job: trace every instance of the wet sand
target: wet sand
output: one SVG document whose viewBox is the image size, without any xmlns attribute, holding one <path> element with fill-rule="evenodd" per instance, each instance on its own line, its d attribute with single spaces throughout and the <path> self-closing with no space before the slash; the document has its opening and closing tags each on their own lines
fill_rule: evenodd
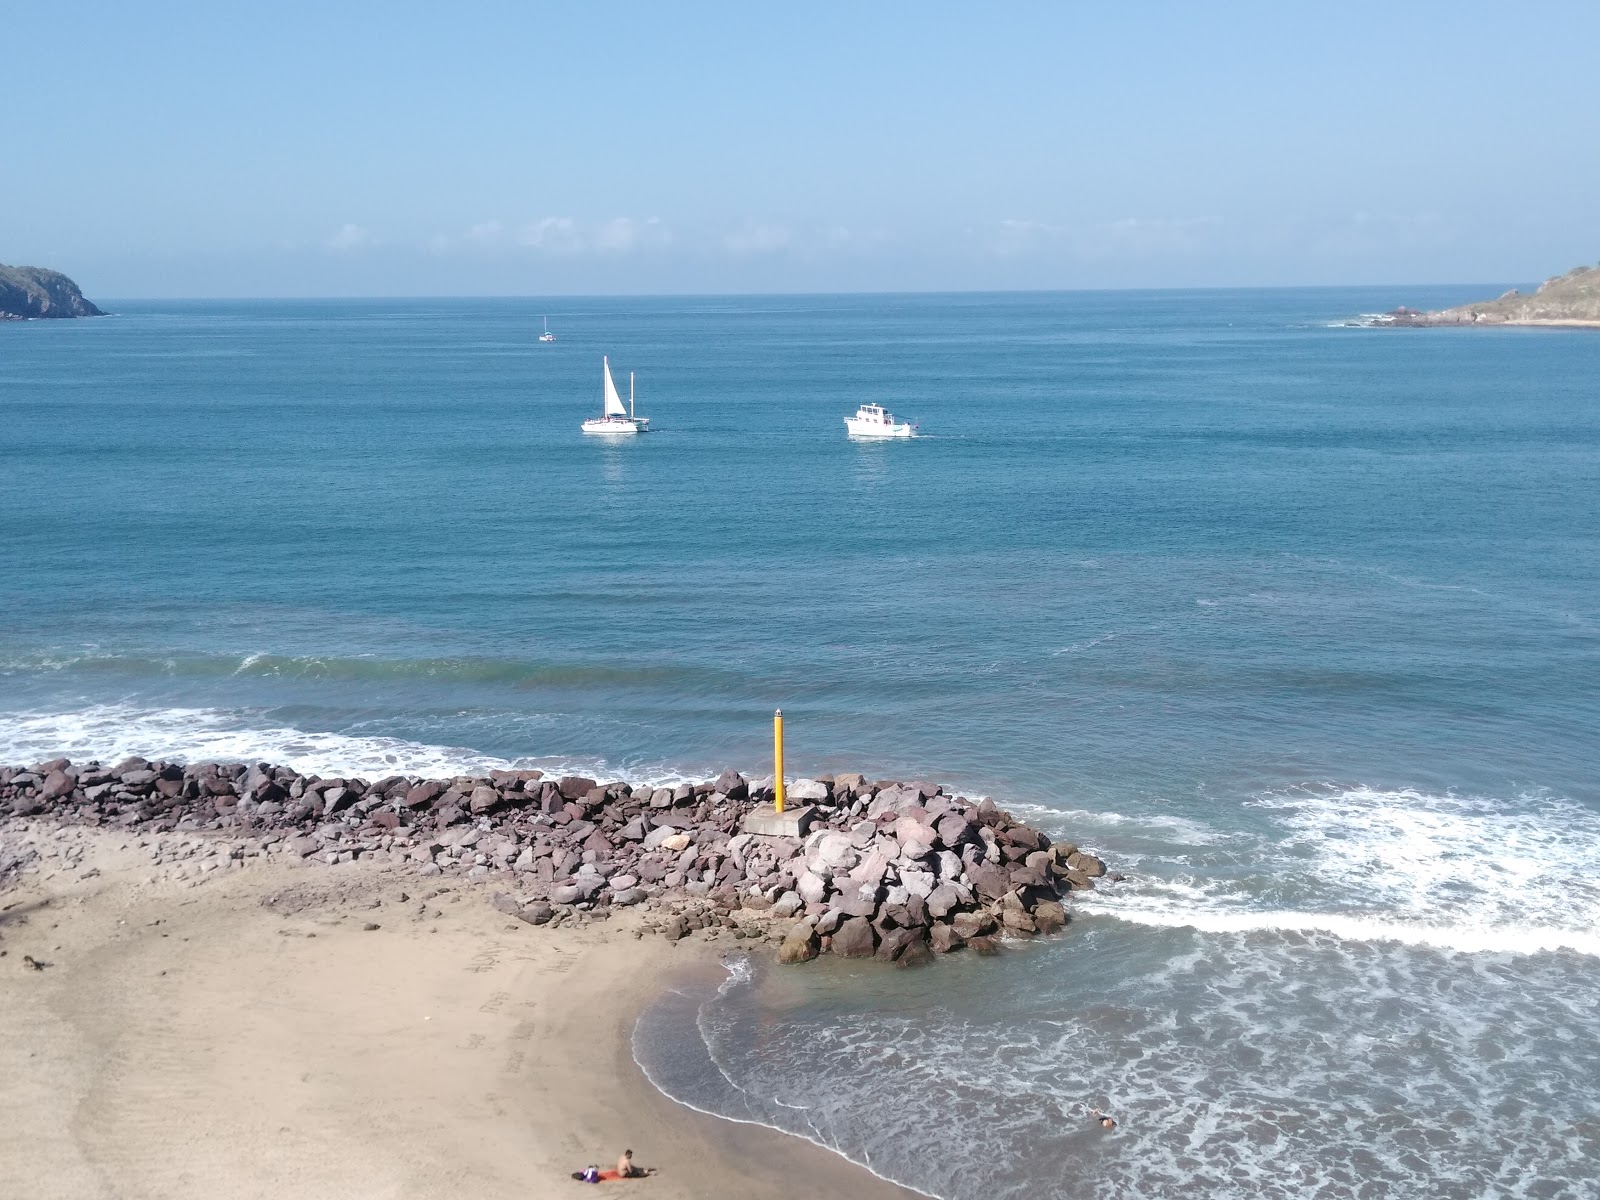
<svg viewBox="0 0 1600 1200">
<path fill-rule="evenodd" d="M 0 1127 L 0 1194 L 80 1200 L 274 1197 L 512 1198 L 590 1194 L 569 1173 L 592 1161 L 610 1167 L 625 1146 L 661 1174 L 646 1180 L 605 1185 L 607 1192 L 680 1200 L 723 1197 L 908 1197 L 913 1195 L 797 1138 L 692 1113 L 657 1093 L 632 1062 L 630 1038 L 638 1012 L 676 973 L 714 961 L 717 943 L 634 938 L 631 917 L 551 932 L 510 920 L 488 906 L 493 886 L 443 884 L 386 867 L 320 867 L 261 861 L 209 875 L 201 884 L 163 879 L 130 836 L 32 825 L 45 853 L 39 870 L 0 889 L 0 1066 L 10 1113 Z M 21 824 L 0 832 L 14 850 Z M 76 863 L 61 857 L 70 846 L 82 846 Z M 24 955 L 51 965 L 32 970 Z"/>
</svg>

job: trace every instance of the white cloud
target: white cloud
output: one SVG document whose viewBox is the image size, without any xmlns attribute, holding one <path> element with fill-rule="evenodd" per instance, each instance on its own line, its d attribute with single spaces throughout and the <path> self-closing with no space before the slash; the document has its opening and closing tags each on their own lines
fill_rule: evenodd
<svg viewBox="0 0 1600 1200">
<path fill-rule="evenodd" d="M 367 228 L 353 223 L 346 223 L 340 227 L 327 243 L 329 247 L 337 251 L 346 252 L 368 245 L 372 242 L 372 234 Z"/>
<path fill-rule="evenodd" d="M 1087 259 L 1183 254 L 1205 249 L 1213 241 L 1221 222 L 1214 218 L 1143 218 L 1127 217 L 1111 221 L 1073 225 L 1026 219 L 1004 219 L 971 231 L 983 253 L 1003 258 L 1064 252 L 1070 256 Z"/>
<path fill-rule="evenodd" d="M 768 253 L 783 249 L 790 245 L 794 237 L 793 231 L 786 226 L 747 219 L 738 229 L 725 233 L 721 239 L 725 250 L 737 255 Z"/>
</svg>

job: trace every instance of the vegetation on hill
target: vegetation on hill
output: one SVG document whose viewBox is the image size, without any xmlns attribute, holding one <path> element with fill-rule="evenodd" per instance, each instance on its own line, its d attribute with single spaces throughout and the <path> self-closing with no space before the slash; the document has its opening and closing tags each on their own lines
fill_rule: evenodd
<svg viewBox="0 0 1600 1200">
<path fill-rule="evenodd" d="M 1547 279 L 1531 295 L 1512 289 L 1494 300 L 1475 302 L 1435 312 L 1420 312 L 1403 308 L 1386 315 L 1390 319 L 1384 323 L 1411 326 L 1430 325 L 1551 324 L 1600 326 L 1600 266 L 1578 266 L 1565 274 Z"/>
</svg>

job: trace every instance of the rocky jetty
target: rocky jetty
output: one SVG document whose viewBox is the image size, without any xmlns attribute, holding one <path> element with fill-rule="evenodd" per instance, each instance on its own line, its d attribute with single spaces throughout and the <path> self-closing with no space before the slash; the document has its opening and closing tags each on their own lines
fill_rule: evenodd
<svg viewBox="0 0 1600 1200">
<path fill-rule="evenodd" d="M 0 265 L 0 320 L 16 320 L 40 318 L 67 318 L 105 315 L 100 309 L 84 298 L 77 284 L 63 273 L 43 268 Z"/>
<path fill-rule="evenodd" d="M 1432 312 L 1414 310 L 1403 306 L 1374 318 L 1369 324 L 1386 327 L 1479 326 L 1496 325 L 1558 325 L 1600 327 L 1600 267 L 1579 266 L 1563 275 L 1549 278 L 1530 295 L 1513 288 L 1495 299 Z"/>
<path fill-rule="evenodd" d="M 57 761 L 0 769 L 0 822 L 44 820 L 155 835 L 193 835 L 196 849 L 209 837 L 226 843 L 226 859 L 207 851 L 203 870 L 235 869 L 264 854 L 327 868 L 372 859 L 426 876 L 464 877 L 494 887 L 492 903 L 509 916 L 538 926 L 590 920 L 630 907 L 646 910 L 644 926 L 673 941 L 709 924 L 776 941 L 780 962 L 803 962 L 825 952 L 911 964 L 966 946 L 992 953 L 996 938 L 1053 933 L 1069 921 L 1062 899 L 1073 890 L 1093 888 L 1106 869 L 1099 859 L 1017 820 L 991 801 L 952 795 L 935 783 L 869 781 L 850 774 L 798 780 L 788 790 L 791 836 L 759 833 L 772 791 L 730 769 L 708 782 L 658 788 L 572 776 L 553 779 L 534 769 L 432 780 L 396 775 L 377 780 L 309 775 L 267 764 L 151 762 L 137 756 L 112 765 Z"/>
</svg>

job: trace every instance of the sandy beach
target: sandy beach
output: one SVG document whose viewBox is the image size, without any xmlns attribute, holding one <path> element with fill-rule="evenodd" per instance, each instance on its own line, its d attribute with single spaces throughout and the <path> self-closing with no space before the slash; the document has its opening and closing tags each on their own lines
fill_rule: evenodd
<svg viewBox="0 0 1600 1200">
<path fill-rule="evenodd" d="M 131 835 L 13 821 L 4 834 L 11 849 L 31 837 L 40 853 L 38 868 L 0 890 L 0 1006 L 6 1015 L 0 1058 L 9 1104 L 0 1132 L 0 1194 L 40 1198 L 329 1197 L 517 1197 L 589 1194 L 569 1173 L 592 1161 L 609 1167 L 625 1146 L 660 1173 L 649 1180 L 601 1185 L 611 1192 L 658 1197 L 912 1196 L 797 1138 L 694 1114 L 657 1093 L 632 1061 L 628 1042 L 638 1011 L 679 972 L 714 968 L 717 943 L 636 938 L 628 915 L 584 928 L 535 929 L 491 909 L 488 888 L 357 864 L 335 868 L 262 860 L 193 880 L 170 878 Z"/>
</svg>

